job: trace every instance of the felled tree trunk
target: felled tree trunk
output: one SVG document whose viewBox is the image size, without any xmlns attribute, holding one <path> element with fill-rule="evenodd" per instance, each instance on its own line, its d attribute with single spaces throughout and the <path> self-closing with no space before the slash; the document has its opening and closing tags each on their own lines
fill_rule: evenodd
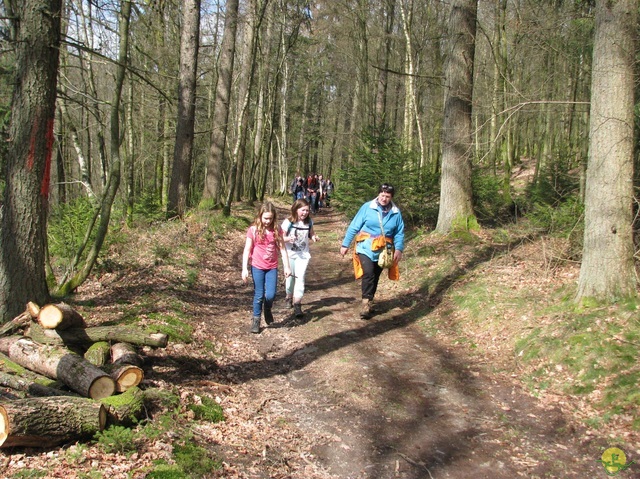
<svg viewBox="0 0 640 479">
<path fill-rule="evenodd" d="M 128 426 L 138 423 L 145 415 L 147 409 L 145 406 L 146 397 L 144 392 L 137 387 L 133 387 L 123 394 L 102 399 L 101 402 L 105 407 L 107 412 L 108 425 L 116 424 Z"/>
<path fill-rule="evenodd" d="M 121 342 L 125 342 L 138 345 L 144 345 L 157 348 L 163 348 L 167 346 L 168 339 L 167 334 L 142 332 L 120 326 L 98 326 L 100 327 L 77 328 L 73 328 L 61 331 L 44 329 L 40 332 L 35 328 L 31 328 L 27 335 L 31 337 L 37 342 L 45 344 L 70 344 L 83 345 L 88 348 L 92 344 L 100 341 Z"/>
<path fill-rule="evenodd" d="M 84 398 L 64 397 L 53 397 L 49 398 L 31 398 L 5 402 L 0 405 L 0 447 L 50 447 L 70 441 L 93 437 L 95 433 L 103 430 L 106 424 L 107 416 L 106 409 L 101 403 Z"/>
<path fill-rule="evenodd" d="M 2 371 L 0 371 L 0 386 L 8 387 L 16 391 L 21 391 L 31 396 L 41 397 L 62 396 L 75 396 L 75 394 L 50 387 L 27 380 L 24 377 Z"/>
<path fill-rule="evenodd" d="M 59 379 L 70 388 L 83 396 L 95 399 L 99 399 L 112 395 L 115 391 L 116 385 L 112 378 L 106 373 L 90 363 L 80 356 L 62 347 L 56 347 L 46 346 L 35 343 L 29 339 L 20 337 L 10 337 L 8 338 L 0 338 L 0 352 L 6 354 L 10 359 L 31 370 L 52 378 Z"/>
<path fill-rule="evenodd" d="M 9 374 L 19 376 L 28 382 L 37 384 L 57 390 L 60 390 L 66 386 L 61 381 L 44 376 L 28 369 L 11 360 L 8 356 L 0 352 L 0 369 Z M 63 391 L 59 394 L 65 394 Z"/>
<path fill-rule="evenodd" d="M 84 354 L 84 358 L 97 367 L 101 367 L 108 363 L 110 359 L 111 351 L 111 347 L 109 343 L 105 341 L 101 341 L 91 345 Z"/>
<path fill-rule="evenodd" d="M 40 309 L 37 319 L 38 323 L 45 329 L 53 329 L 62 330 L 74 327 L 86 327 L 86 323 L 84 319 L 79 313 L 66 303 L 60 303 L 56 304 L 47 304 Z"/>
<path fill-rule="evenodd" d="M 129 364 L 142 367 L 143 361 L 136 349 L 131 343 L 116 343 L 111 346 L 111 360 L 113 364 Z"/>
</svg>

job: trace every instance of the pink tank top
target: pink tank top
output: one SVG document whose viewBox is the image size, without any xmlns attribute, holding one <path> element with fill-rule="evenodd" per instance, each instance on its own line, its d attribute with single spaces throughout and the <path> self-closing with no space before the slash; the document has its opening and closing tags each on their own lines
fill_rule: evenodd
<svg viewBox="0 0 640 479">
<path fill-rule="evenodd" d="M 256 230 L 256 226 L 251 226 L 247 232 L 247 237 L 253 239 L 253 249 L 251 253 L 251 265 L 257 268 L 264 270 L 276 269 L 278 266 L 278 249 L 274 231 L 266 230 L 264 232 L 264 238 L 261 239 Z"/>
</svg>

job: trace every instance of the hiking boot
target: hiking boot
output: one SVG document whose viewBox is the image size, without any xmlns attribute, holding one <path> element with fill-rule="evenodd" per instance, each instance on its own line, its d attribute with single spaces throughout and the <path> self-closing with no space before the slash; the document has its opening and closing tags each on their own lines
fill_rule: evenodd
<svg viewBox="0 0 640 479">
<path fill-rule="evenodd" d="M 301 307 L 301 303 L 293 303 L 293 305 L 294 313 L 295 317 L 300 318 L 303 316 L 303 312 Z"/>
<path fill-rule="evenodd" d="M 271 308 L 266 308 L 265 306 L 264 313 L 264 318 L 267 325 L 271 325 L 272 324 L 274 320 Z"/>
<path fill-rule="evenodd" d="M 285 304 L 286 308 L 290 309 L 293 308 L 293 301 L 292 297 L 286 297 L 285 300 Z"/>
<path fill-rule="evenodd" d="M 372 314 L 371 307 L 371 300 L 364 298 L 363 297 L 360 313 L 360 318 L 365 320 L 370 319 Z"/>
<path fill-rule="evenodd" d="M 252 318 L 251 333 L 257 334 L 260 333 L 260 316 L 253 316 Z"/>
</svg>

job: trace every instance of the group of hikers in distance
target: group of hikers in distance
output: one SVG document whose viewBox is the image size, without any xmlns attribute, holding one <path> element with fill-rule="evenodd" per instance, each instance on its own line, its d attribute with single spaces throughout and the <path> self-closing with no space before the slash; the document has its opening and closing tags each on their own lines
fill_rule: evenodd
<svg viewBox="0 0 640 479">
<path fill-rule="evenodd" d="M 282 259 L 286 293 L 285 302 L 287 308 L 292 308 L 295 318 L 303 318 L 302 301 L 305 289 L 305 276 L 311 257 L 309 245 L 320 240 L 315 231 L 311 214 L 314 210 L 308 198 L 295 198 L 291 209 L 290 216 L 278 224 L 276 207 L 270 202 L 263 203 L 257 212 L 254 222 L 247 230 L 242 262 L 242 280 L 246 283 L 251 275 L 254 289 L 250 332 L 257 334 L 261 332 L 261 319 L 263 315 L 267 327 L 274 323 L 273 308 L 277 290 L 278 274 L 278 253 Z M 391 184 L 384 183 L 379 187 L 377 196 L 361 206 L 347 228 L 340 247 L 340 254 L 344 257 L 354 241 L 353 258 L 354 273 L 356 280 L 361 278 L 361 303 L 359 307 L 359 317 L 364 320 L 370 319 L 374 313 L 373 302 L 382 272 L 386 269 L 390 280 L 399 280 L 399 262 L 402 258 L 404 247 L 404 223 L 400 210 L 393 201 L 395 190 Z"/>
<path fill-rule="evenodd" d="M 322 174 L 311 173 L 306 176 L 303 176 L 297 171 L 289 187 L 288 191 L 292 196 L 294 202 L 300 199 L 306 199 L 309 204 L 311 213 L 316 214 L 321 207 L 330 207 L 330 199 L 334 189 L 334 185 L 330 178 L 324 178 Z"/>
</svg>

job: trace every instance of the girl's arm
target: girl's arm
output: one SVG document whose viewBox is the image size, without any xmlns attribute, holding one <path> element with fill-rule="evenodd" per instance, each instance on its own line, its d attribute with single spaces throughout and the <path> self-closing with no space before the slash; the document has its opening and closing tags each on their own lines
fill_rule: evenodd
<svg viewBox="0 0 640 479">
<path fill-rule="evenodd" d="M 287 251 L 285 245 L 284 239 L 283 238 L 278 230 L 276 230 L 276 242 L 280 250 L 281 255 L 282 259 L 285 277 L 291 276 L 291 272 L 289 260 Z"/>
<path fill-rule="evenodd" d="M 313 240 L 311 241 L 316 242 L 320 239 L 318 235 L 315 234 L 315 231 L 313 225 L 312 225 L 309 232 L 309 237 Z"/>
<path fill-rule="evenodd" d="M 245 247 L 243 252 L 242 267 L 242 280 L 246 283 L 248 279 L 249 275 L 248 267 L 249 257 L 251 252 L 253 248 L 253 239 L 249 237 L 246 238 Z"/>
</svg>

